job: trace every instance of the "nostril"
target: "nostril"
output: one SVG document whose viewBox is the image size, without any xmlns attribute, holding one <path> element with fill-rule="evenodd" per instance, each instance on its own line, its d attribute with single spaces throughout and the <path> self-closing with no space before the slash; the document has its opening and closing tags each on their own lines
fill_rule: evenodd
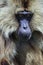
<svg viewBox="0 0 43 65">
<path fill-rule="evenodd" d="M 23 29 L 27 29 L 27 27 L 23 27 Z"/>
</svg>

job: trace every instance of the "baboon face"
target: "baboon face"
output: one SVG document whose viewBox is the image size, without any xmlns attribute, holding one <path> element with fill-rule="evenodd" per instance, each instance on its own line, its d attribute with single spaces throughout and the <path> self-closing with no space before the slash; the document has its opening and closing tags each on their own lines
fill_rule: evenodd
<svg viewBox="0 0 43 65">
<path fill-rule="evenodd" d="M 32 32 L 30 26 L 30 22 L 32 18 L 33 14 L 32 12 L 25 10 L 24 11 L 20 11 L 16 14 L 15 15 L 17 20 L 19 24 L 18 32 L 17 32 L 20 38 L 26 39 L 30 39 L 32 34 Z"/>
<path fill-rule="evenodd" d="M 16 34 L 12 32 L 15 32 L 17 30 L 17 33 L 19 35 L 20 38 L 30 39 L 31 36 L 32 34 L 31 29 L 30 29 L 30 21 L 31 21 L 33 14 L 34 13 L 24 10 L 18 12 L 17 10 L 16 19 L 15 18 L 14 15 L 16 13 L 15 11 L 16 11 L 17 7 L 16 7 L 16 3 L 15 3 L 16 0 L 9 0 L 7 1 L 7 0 L 2 0 L 2 1 L 0 0 L 0 19 L 2 23 L 0 23 L 0 27 L 3 33 L 2 33 L 5 38 L 9 38 L 9 36 L 11 37 L 12 36 L 12 34 Z M 22 9 L 22 7 L 20 3 L 18 6 L 20 5 L 20 8 Z M 20 2 L 17 1 L 18 3 Z M 3 13 L 5 13 L 3 14 Z M 19 21 L 17 22 L 17 21 Z M 7 23 L 5 24 L 5 23 Z M 4 26 L 6 26 L 4 27 Z M 21 1 L 22 2 L 22 1 Z M 3 22 L 2 21 L 3 21 Z M 14 35 L 13 36 L 14 36 Z M 15 36 L 16 36 L 16 35 Z"/>
</svg>

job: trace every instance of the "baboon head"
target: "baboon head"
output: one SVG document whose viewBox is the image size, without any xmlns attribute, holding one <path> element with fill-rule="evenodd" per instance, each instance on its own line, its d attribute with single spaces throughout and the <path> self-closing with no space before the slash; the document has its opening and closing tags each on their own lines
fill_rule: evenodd
<svg viewBox="0 0 43 65">
<path fill-rule="evenodd" d="M 31 38 L 32 32 L 30 26 L 30 22 L 33 16 L 33 13 L 29 11 L 25 10 L 24 11 L 20 11 L 16 13 L 18 14 L 15 14 L 17 20 L 19 24 L 19 27 L 17 32 L 20 38 L 29 39 Z"/>
</svg>

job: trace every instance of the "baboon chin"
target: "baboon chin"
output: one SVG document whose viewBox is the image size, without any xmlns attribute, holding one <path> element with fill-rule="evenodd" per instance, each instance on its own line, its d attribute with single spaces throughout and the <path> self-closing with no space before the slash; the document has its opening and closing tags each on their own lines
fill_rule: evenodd
<svg viewBox="0 0 43 65">
<path fill-rule="evenodd" d="M 43 9 L 42 8 L 43 4 L 42 3 L 43 1 L 41 0 L 0 0 L 0 65 L 43 65 L 43 34 L 42 36 L 43 32 L 43 24 L 42 26 L 43 16 L 42 18 L 43 14 L 43 10 L 42 12 Z"/>
</svg>

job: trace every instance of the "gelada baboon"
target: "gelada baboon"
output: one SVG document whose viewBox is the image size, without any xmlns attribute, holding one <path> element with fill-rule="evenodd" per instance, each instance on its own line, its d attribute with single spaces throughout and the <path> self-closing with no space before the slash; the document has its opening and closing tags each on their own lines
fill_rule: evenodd
<svg viewBox="0 0 43 65">
<path fill-rule="evenodd" d="M 43 65 L 43 57 L 42 53 L 43 49 L 43 35 L 42 37 L 43 31 L 43 24 L 42 23 L 43 19 L 42 15 L 43 17 L 43 7 L 42 9 L 43 5 L 42 3 L 43 1 L 41 0 L 28 0 L 30 1 L 26 0 L 0 0 L 0 65 Z"/>
</svg>

